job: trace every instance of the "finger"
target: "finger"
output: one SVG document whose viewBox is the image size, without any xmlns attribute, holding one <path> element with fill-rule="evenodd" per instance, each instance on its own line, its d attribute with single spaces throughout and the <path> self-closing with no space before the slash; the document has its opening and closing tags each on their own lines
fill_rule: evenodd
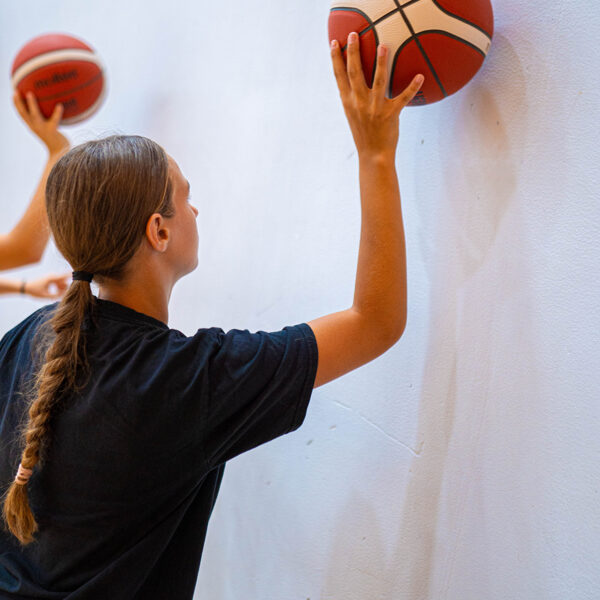
<svg viewBox="0 0 600 600">
<path fill-rule="evenodd" d="M 44 297 L 51 298 L 57 298 L 58 288 L 55 279 L 49 277 L 40 290 L 40 293 L 44 295 Z"/>
<path fill-rule="evenodd" d="M 373 91 L 377 99 L 383 99 L 385 96 L 385 92 L 388 76 L 388 55 L 387 48 L 383 45 L 379 45 L 377 51 L 377 56 L 376 69 L 373 84 Z"/>
<path fill-rule="evenodd" d="M 66 290 L 69 284 L 70 275 L 54 275 L 48 280 L 47 285 L 51 285 L 56 287 L 60 290 Z"/>
<path fill-rule="evenodd" d="M 27 92 L 26 97 L 27 105 L 29 113 L 33 119 L 38 120 L 45 120 L 39 108 L 37 100 L 35 96 L 32 92 Z"/>
<path fill-rule="evenodd" d="M 360 44 L 358 35 L 356 32 L 352 32 L 348 37 L 347 56 L 348 54 L 347 65 L 348 76 L 352 89 L 357 93 L 366 93 L 367 89 L 366 81 L 365 80 L 360 55 Z"/>
<path fill-rule="evenodd" d="M 420 89 L 424 81 L 424 76 L 421 74 L 417 74 L 413 79 L 409 85 L 394 99 L 397 108 L 401 109 L 407 105 L 415 96 Z"/>
<path fill-rule="evenodd" d="M 59 124 L 61 120 L 64 113 L 64 107 L 62 103 L 57 103 L 54 108 L 52 114 L 49 119 L 49 123 L 56 128 Z"/>
<path fill-rule="evenodd" d="M 350 86 L 345 65 L 339 43 L 336 39 L 331 42 L 331 54 L 334 73 L 340 93 L 343 99 L 350 93 Z"/>
<path fill-rule="evenodd" d="M 13 102 L 19 114 L 24 120 L 28 120 L 29 114 L 27 108 L 20 93 L 16 90 L 13 96 Z"/>
</svg>

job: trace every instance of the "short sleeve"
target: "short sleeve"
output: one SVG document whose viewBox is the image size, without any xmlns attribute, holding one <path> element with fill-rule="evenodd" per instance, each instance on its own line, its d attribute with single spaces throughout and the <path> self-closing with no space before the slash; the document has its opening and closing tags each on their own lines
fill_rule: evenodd
<svg viewBox="0 0 600 600">
<path fill-rule="evenodd" d="M 298 428 L 303 422 L 315 380 L 318 361 L 317 343 L 313 332 L 306 323 L 270 333 L 262 331 L 251 333 L 247 330 L 233 330 L 219 334 L 219 346 L 209 365 L 210 398 L 206 405 L 205 438 L 205 454 L 210 466 L 218 465 L 248 450 Z"/>
</svg>

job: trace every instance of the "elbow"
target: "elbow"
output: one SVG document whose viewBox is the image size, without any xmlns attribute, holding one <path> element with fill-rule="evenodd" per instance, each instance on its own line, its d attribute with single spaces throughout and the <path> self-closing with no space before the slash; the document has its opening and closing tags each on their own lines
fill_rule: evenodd
<svg viewBox="0 0 600 600">
<path fill-rule="evenodd" d="M 383 337 L 385 341 L 385 350 L 387 350 L 396 344 L 401 338 L 406 328 L 407 319 L 405 314 L 400 318 L 399 318 L 392 323 L 385 327 Z"/>
<path fill-rule="evenodd" d="M 405 317 L 394 326 L 391 331 L 391 340 L 390 347 L 396 344 L 400 340 L 404 333 L 406 328 L 406 323 L 407 321 Z"/>
<path fill-rule="evenodd" d="M 34 264 L 40 262 L 43 256 L 43 248 L 39 249 L 31 248 L 22 254 L 22 266 Z"/>
</svg>

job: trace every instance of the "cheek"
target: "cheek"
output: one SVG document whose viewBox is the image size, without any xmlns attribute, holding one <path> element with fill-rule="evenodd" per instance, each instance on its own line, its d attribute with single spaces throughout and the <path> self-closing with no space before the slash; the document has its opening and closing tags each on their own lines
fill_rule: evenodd
<svg viewBox="0 0 600 600">
<path fill-rule="evenodd" d="M 191 219 L 188 227 L 189 237 L 190 240 L 193 241 L 195 247 L 197 248 L 198 244 L 198 239 L 199 237 L 197 223 L 196 219 L 194 218 L 195 219 Z"/>
</svg>

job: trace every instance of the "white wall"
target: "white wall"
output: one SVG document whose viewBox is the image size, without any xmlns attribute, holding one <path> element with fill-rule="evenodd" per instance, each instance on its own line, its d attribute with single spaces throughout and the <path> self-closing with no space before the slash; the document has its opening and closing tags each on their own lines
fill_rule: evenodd
<svg viewBox="0 0 600 600">
<path fill-rule="evenodd" d="M 600 503 L 599 312 L 600 213 L 597 201 L 600 127 L 597 29 L 600 15 L 593 0 L 529 3 L 518 0 L 495 0 L 496 34 L 484 67 L 467 88 L 441 103 L 403 112 L 398 164 L 408 239 L 410 320 L 403 339 L 381 359 L 316 391 L 302 430 L 230 462 L 209 532 L 196 597 L 218 600 L 365 600 L 576 600 L 600 598 Z M 31 192 L 43 161 L 42 148 L 26 131 L 10 107 L 8 72 L 15 51 L 30 37 L 52 29 L 75 33 L 94 44 L 109 67 L 110 95 L 99 115 L 69 133 L 75 142 L 113 131 L 145 134 L 157 140 L 177 159 L 192 184 L 194 201 L 200 209 L 200 267 L 175 289 L 171 325 L 189 333 L 202 326 L 277 329 L 347 307 L 352 301 L 360 222 L 356 156 L 331 72 L 326 32 L 329 2 L 185 2 L 105 1 L 101 3 L 33 0 L 1 3 L 0 108 L 3 230 L 14 224 Z M 38 306 L 34 301 L 4 298 L 0 306 L 0 329 L 5 330 Z M 40 266 L 15 275 L 65 267 L 52 248 Z"/>
</svg>

